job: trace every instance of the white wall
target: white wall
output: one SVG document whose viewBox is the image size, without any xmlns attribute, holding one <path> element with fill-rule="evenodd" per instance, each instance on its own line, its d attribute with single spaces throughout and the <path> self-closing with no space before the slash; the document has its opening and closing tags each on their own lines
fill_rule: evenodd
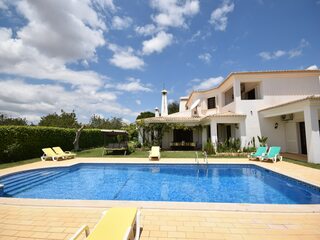
<svg viewBox="0 0 320 240">
<path fill-rule="evenodd" d="M 281 119 L 280 117 L 265 118 L 261 117 L 260 118 L 259 120 L 260 124 L 261 132 L 260 136 L 264 136 L 268 137 L 268 141 L 267 142 L 268 146 L 280 146 L 282 152 L 286 152 L 287 150 L 286 141 L 285 128 L 285 124 Z M 276 123 L 278 123 L 278 128 L 274 128 Z M 256 139 L 256 144 L 259 144 L 258 139 Z"/>
<path fill-rule="evenodd" d="M 304 98 L 311 95 L 320 93 L 320 88 L 319 73 L 309 72 L 274 73 L 250 74 L 240 74 L 231 76 L 227 81 L 217 88 L 201 93 L 195 93 L 193 101 L 196 99 L 201 99 L 200 107 L 203 113 L 208 115 L 219 112 L 223 113 L 229 111 L 246 115 L 244 127 L 245 133 L 244 141 L 249 142 L 253 137 L 262 136 L 268 136 L 268 145 L 276 145 L 282 147 L 282 151 L 299 152 L 299 143 L 296 123 L 284 122 L 279 117 L 265 118 L 259 115 L 259 110 L 292 101 Z M 241 82 L 254 83 L 260 82 L 259 94 L 262 99 L 254 100 L 241 100 L 240 86 Z M 224 101 L 224 92 L 231 87 L 234 89 L 234 102 L 223 107 Z M 216 96 L 217 109 L 207 111 L 207 98 Z M 221 121 L 216 119 L 212 121 L 224 123 L 230 121 L 235 124 L 235 117 L 230 119 L 222 118 Z M 301 121 L 297 115 L 295 122 Z M 276 121 L 278 124 L 278 129 L 274 128 Z M 257 138 L 255 143 L 258 144 Z"/>
<path fill-rule="evenodd" d="M 298 77 L 291 74 L 285 78 L 274 75 L 266 78 L 251 76 L 244 77 L 244 76 L 235 77 L 234 84 L 234 89 L 239 91 L 241 82 L 254 82 L 261 81 L 260 88 L 261 99 L 253 100 L 241 100 L 240 92 L 235 92 L 235 112 L 238 113 L 246 114 L 246 137 L 248 141 L 253 137 L 262 136 L 268 136 L 268 145 L 274 145 L 281 146 L 283 151 L 288 151 L 299 152 L 299 146 L 297 142 L 293 142 L 297 132 L 296 130 L 292 133 L 295 124 L 289 124 L 281 120 L 280 117 L 272 118 L 264 118 L 260 116 L 258 111 L 265 108 L 303 98 L 313 94 L 320 94 L 320 86 L 318 77 L 315 76 L 311 77 L 310 76 Z M 278 122 L 278 128 L 274 129 L 275 122 Z M 257 140 L 255 144 L 259 144 Z"/>
<path fill-rule="evenodd" d="M 275 75 L 266 75 L 258 76 L 260 75 L 240 76 L 235 76 L 235 80 L 234 82 L 240 90 L 240 82 L 254 82 L 261 81 L 260 92 L 262 100 L 261 108 L 265 108 L 283 103 L 289 102 L 295 100 L 300 99 L 307 96 L 320 93 L 319 76 L 306 76 L 295 74 L 291 74 L 285 75 L 283 74 L 279 75 L 273 74 Z M 240 110 L 241 112 L 241 107 L 237 107 L 237 111 Z M 241 98 L 237 98 L 236 101 L 241 101 Z M 258 101 L 256 100 L 247 100 L 250 101 Z M 236 93 L 235 97 L 239 95 Z"/>
<path fill-rule="evenodd" d="M 186 105 L 187 99 L 180 99 L 179 106 L 179 112 L 182 112 L 186 110 Z"/>
<path fill-rule="evenodd" d="M 290 121 L 291 122 L 287 122 L 283 125 L 285 125 L 285 133 L 286 147 L 286 151 L 292 153 L 299 153 L 299 141 L 298 126 L 296 122 Z"/>
</svg>

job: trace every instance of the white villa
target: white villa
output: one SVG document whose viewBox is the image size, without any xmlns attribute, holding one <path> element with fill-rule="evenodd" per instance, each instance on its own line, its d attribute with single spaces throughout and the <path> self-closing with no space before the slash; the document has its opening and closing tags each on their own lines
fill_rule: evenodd
<svg viewBox="0 0 320 240">
<path fill-rule="evenodd" d="M 307 154 L 309 162 L 320 163 L 320 138 L 319 134 L 320 98 L 320 70 L 284 70 L 278 71 L 234 72 L 229 74 L 220 85 L 214 88 L 202 91 L 193 91 L 189 96 L 180 98 L 180 107 L 179 112 L 167 115 L 167 92 L 163 89 L 161 115 L 156 107 L 156 117 L 144 119 L 146 124 L 151 123 L 180 123 L 189 126 L 191 130 L 174 129 L 164 134 L 161 148 L 166 149 L 182 146 L 187 146 L 200 150 L 209 139 L 213 143 L 232 138 L 241 138 L 241 146 L 244 147 L 257 136 L 268 136 L 268 146 L 281 146 L 283 152 Z M 255 144 L 260 144 L 256 139 Z"/>
</svg>

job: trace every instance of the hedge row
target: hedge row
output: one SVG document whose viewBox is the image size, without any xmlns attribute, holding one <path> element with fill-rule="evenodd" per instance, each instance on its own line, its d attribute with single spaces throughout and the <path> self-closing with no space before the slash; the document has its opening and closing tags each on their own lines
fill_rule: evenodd
<svg viewBox="0 0 320 240">
<path fill-rule="evenodd" d="M 39 157 L 42 155 L 42 148 L 60 146 L 64 150 L 72 150 L 76 131 L 75 129 L 70 129 L 50 127 L 22 126 L 0 126 L 0 162 L 10 162 Z M 81 149 L 103 146 L 103 136 L 99 129 L 84 129 L 81 134 L 79 145 Z"/>
</svg>

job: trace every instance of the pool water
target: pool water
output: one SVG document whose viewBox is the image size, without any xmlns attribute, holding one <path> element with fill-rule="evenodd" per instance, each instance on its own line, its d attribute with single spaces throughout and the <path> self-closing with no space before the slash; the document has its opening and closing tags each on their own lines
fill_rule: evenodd
<svg viewBox="0 0 320 240">
<path fill-rule="evenodd" d="M 320 189 L 316 187 L 265 169 L 254 165 L 246 164 L 218 164 L 200 165 L 142 164 L 78 164 L 71 167 L 41 169 L 12 174 L 0 178 L 0 183 L 4 185 L 4 197 L 51 199 L 74 199 L 97 200 L 126 200 L 149 201 L 205 202 L 246 203 L 281 204 L 320 204 Z"/>
</svg>

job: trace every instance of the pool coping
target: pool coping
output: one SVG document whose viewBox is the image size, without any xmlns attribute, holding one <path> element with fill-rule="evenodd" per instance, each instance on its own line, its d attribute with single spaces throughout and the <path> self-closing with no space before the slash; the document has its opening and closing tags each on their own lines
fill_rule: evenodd
<svg viewBox="0 0 320 240">
<path fill-rule="evenodd" d="M 132 206 L 147 209 L 179 210 L 216 211 L 251 212 L 303 213 L 320 213 L 320 204 L 259 204 L 237 203 L 215 203 L 191 202 L 133 201 L 95 200 L 65 200 L 14 198 L 8 198 L 2 197 L 0 200 L 1 205 L 31 206 L 38 207 L 79 207 L 102 208 L 108 208 L 116 206 Z M 61 167 L 69 167 L 81 163 L 105 163 L 116 164 L 118 163 L 127 164 L 195 164 L 194 159 L 162 159 L 156 162 L 152 161 L 146 161 L 146 159 L 127 159 L 119 161 L 119 159 L 83 158 L 78 158 L 73 160 L 56 162 L 39 162 L 11 168 L 0 170 L 0 177 L 13 173 L 29 170 L 42 168 Z M 281 174 L 299 181 L 302 181 L 314 186 L 320 187 L 320 171 L 316 169 L 312 169 L 297 165 L 293 166 L 293 163 L 281 163 L 281 169 L 279 163 L 272 164 L 244 159 L 209 159 L 209 164 L 245 164 L 254 165 Z M 296 168 L 306 174 L 302 176 L 293 172 L 288 171 L 289 167 Z M 314 179 L 310 178 L 310 174 L 315 175 Z"/>
</svg>

